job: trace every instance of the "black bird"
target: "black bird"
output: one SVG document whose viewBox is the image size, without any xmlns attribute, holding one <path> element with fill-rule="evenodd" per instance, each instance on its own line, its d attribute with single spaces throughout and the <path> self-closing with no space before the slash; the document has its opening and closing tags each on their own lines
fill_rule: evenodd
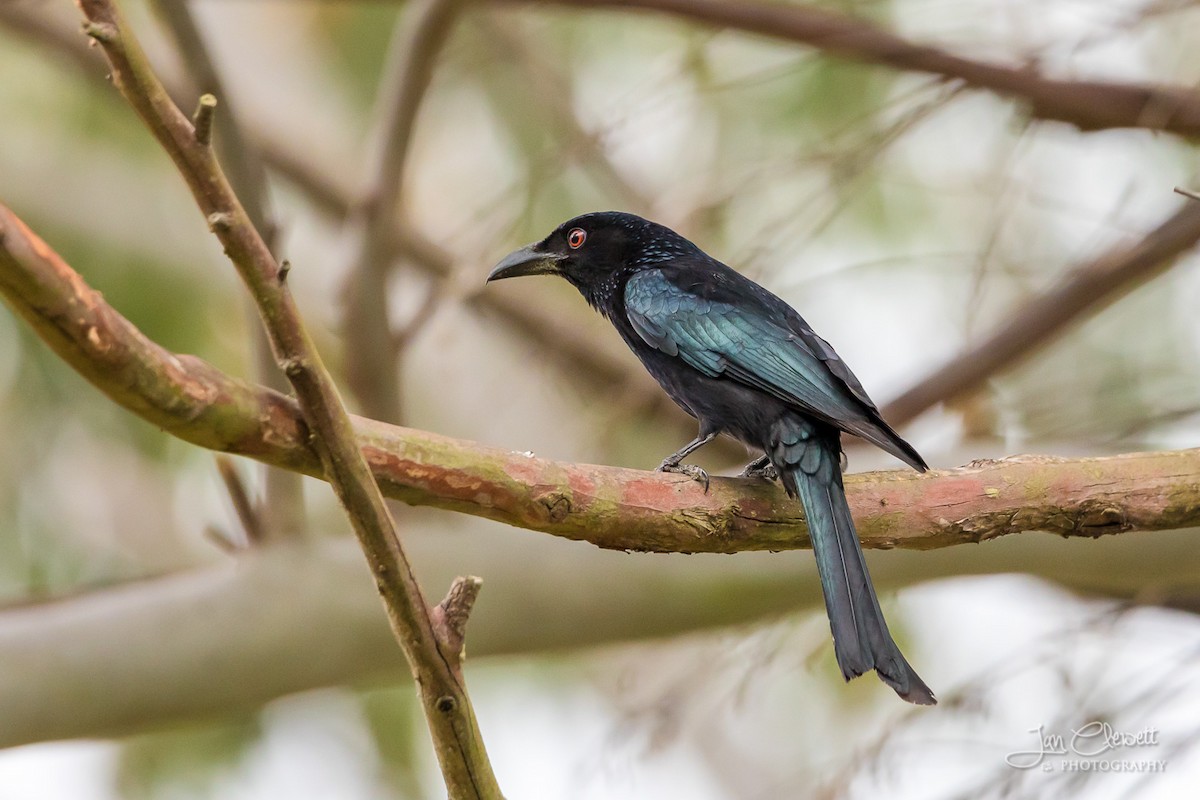
<svg viewBox="0 0 1200 800">
<path fill-rule="evenodd" d="M 659 470 L 683 473 L 708 484 L 708 477 L 701 468 L 681 463 L 686 456 L 724 432 L 765 453 L 742 475 L 781 479 L 788 494 L 803 503 L 831 626 L 837 660 L 847 681 L 872 669 L 905 700 L 919 704 L 935 704 L 934 695 L 905 659 L 889 633 L 870 579 L 844 494 L 841 470 L 841 431 L 859 435 L 922 472 L 928 465 L 884 420 L 858 380 L 832 348 L 783 300 L 700 250 L 696 245 L 664 226 L 625 212 L 583 214 L 562 224 L 545 239 L 509 254 L 491 272 L 487 281 L 534 274 L 558 274 L 575 286 L 591 306 L 604 315 L 672 399 L 699 422 L 699 436 L 663 461 Z"/>
</svg>

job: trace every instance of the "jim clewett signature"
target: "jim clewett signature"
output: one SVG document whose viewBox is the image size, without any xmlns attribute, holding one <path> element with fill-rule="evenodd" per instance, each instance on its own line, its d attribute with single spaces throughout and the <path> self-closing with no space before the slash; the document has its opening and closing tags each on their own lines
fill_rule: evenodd
<svg viewBox="0 0 1200 800">
<path fill-rule="evenodd" d="M 1069 736 L 1061 734 L 1046 734 L 1043 724 L 1028 731 L 1036 737 L 1036 745 L 1034 749 L 1010 752 L 1005 758 L 1006 764 L 1017 769 L 1031 769 L 1043 764 L 1048 756 L 1075 756 L 1081 758 L 1093 758 L 1118 749 L 1151 747 L 1159 744 L 1159 732 L 1156 728 L 1148 727 L 1135 732 L 1117 730 L 1109 722 L 1092 721 L 1077 729 L 1072 729 Z"/>
</svg>

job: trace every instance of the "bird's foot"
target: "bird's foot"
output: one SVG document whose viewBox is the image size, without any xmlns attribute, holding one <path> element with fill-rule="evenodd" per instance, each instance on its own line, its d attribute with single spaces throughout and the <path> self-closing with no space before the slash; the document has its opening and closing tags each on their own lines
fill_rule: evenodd
<svg viewBox="0 0 1200 800">
<path fill-rule="evenodd" d="M 657 469 L 661 472 L 682 474 L 688 476 L 693 480 L 702 483 L 706 494 L 709 490 L 710 480 L 708 473 L 703 469 L 698 466 L 690 464 L 683 464 L 669 460 L 663 462 Z"/>
<path fill-rule="evenodd" d="M 778 472 L 772 464 L 767 456 L 763 455 L 746 466 L 738 477 L 749 478 L 764 479 L 770 481 L 778 480 Z"/>
<path fill-rule="evenodd" d="M 740 478 L 763 479 L 769 481 L 776 481 L 778 478 L 778 473 L 775 467 L 768 462 L 755 461 L 748 465 L 739 475 Z"/>
</svg>

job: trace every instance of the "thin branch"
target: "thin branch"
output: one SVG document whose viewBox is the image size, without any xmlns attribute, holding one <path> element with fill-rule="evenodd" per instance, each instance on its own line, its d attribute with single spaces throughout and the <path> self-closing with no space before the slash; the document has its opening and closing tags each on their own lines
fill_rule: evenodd
<svg viewBox="0 0 1200 800">
<path fill-rule="evenodd" d="M 217 104 L 216 96 L 210 93 L 205 93 L 199 98 L 196 110 L 192 118 L 192 122 L 194 130 L 194 137 L 197 143 L 206 146 L 210 146 L 213 120 Z"/>
<path fill-rule="evenodd" d="M 1200 200 L 1200 193 L 1178 186 L 1177 186 L 1172 190 L 1176 193 L 1194 200 Z"/>
<path fill-rule="evenodd" d="M 462 0 L 423 0 L 409 5 L 395 23 L 375 104 L 376 128 L 364 171 L 368 184 L 346 223 L 353 233 L 353 255 L 344 290 L 346 299 L 342 323 L 347 380 L 366 416 L 391 421 L 401 420 L 401 399 L 396 342 L 388 306 L 387 280 L 395 253 L 391 240 L 405 178 L 405 167 L 419 108 L 432 79 L 434 64 L 448 38 L 462 6 Z"/>
<path fill-rule="evenodd" d="M 990 377 L 1051 342 L 1072 324 L 1096 314 L 1138 286 L 1166 271 L 1177 257 L 1200 242 L 1200 204 L 1186 203 L 1173 215 L 1133 245 L 1116 247 L 1077 269 L 1068 271 L 1058 284 L 1012 313 L 991 335 L 953 359 L 884 407 L 883 414 L 893 425 L 902 425 L 934 405 L 963 395 L 976 389 Z"/>
<path fill-rule="evenodd" d="M 402 326 L 392 333 L 392 347 L 395 353 L 401 353 L 428 325 L 432 321 L 444 298 L 445 286 L 440 282 L 432 281 L 424 288 L 425 293 L 419 304 Z"/>
<path fill-rule="evenodd" d="M 1187 137 L 1200 137 L 1200 92 L 1185 88 L 1104 81 L 1053 79 L 1025 66 L 1015 67 L 975 60 L 953 54 L 934 46 L 917 44 L 882 29 L 865 20 L 812 6 L 719 0 L 545 0 L 542 4 L 654 11 L 716 27 L 732 29 L 812 46 L 832 55 L 901 70 L 933 74 L 1025 103 L 1032 118 L 1065 122 L 1085 131 L 1115 128 L 1142 128 L 1167 131 Z"/>
<path fill-rule="evenodd" d="M 215 117 L 217 151 L 229 180 L 253 224 L 272 250 L 276 231 L 270 208 L 266 171 L 257 144 L 243 133 L 240 110 L 235 105 L 225 88 L 188 3 L 174 0 L 154 0 L 154 7 L 168 28 L 196 93 L 213 95 L 221 100 L 221 110 Z"/>
<path fill-rule="evenodd" d="M 500 797 L 500 793 L 460 676 L 449 666 L 414 575 L 395 532 L 394 525 L 356 441 L 354 430 L 330 377 L 314 347 L 275 260 L 230 187 L 211 149 L 196 142 L 191 124 L 171 100 L 149 66 L 126 23 L 109 0 L 79 0 L 86 19 L 85 32 L 102 45 L 112 67 L 114 81 L 180 170 L 199 206 L 258 305 L 279 364 L 294 387 L 324 474 L 338 495 L 372 567 L 392 625 L 415 675 L 450 797 Z"/>
<path fill-rule="evenodd" d="M 275 251 L 278 229 L 271 206 L 266 170 L 257 141 L 245 133 L 240 114 L 226 91 L 217 68 L 188 4 L 174 0 L 155 0 L 155 8 L 166 23 L 195 91 L 221 98 L 222 108 L 215 116 L 217 152 L 236 194 L 242 203 L 253 225 L 266 242 L 270 250 Z M 260 518 L 262 535 L 268 539 L 289 538 L 300 535 L 305 528 L 302 484 L 298 476 L 266 467 L 264 475 L 266 497 Z M 275 363 L 271 347 L 252 302 L 247 302 L 247 313 L 252 321 L 249 327 L 255 369 L 258 379 L 271 388 L 281 391 L 288 390 L 287 380 Z M 178 99 L 183 92 L 180 86 L 171 93 Z M 197 140 L 204 139 L 197 130 Z"/>
<path fill-rule="evenodd" d="M 217 455 L 216 460 L 218 472 L 229 496 L 232 505 L 245 534 L 246 541 L 252 545 L 262 544 L 264 537 L 260 509 L 253 500 L 232 459 L 224 455 Z"/>
<path fill-rule="evenodd" d="M 353 421 L 360 446 L 385 494 L 408 503 L 440 507 L 615 549 L 673 552 L 724 552 L 790 549 L 807 546 L 800 508 L 776 486 L 755 480 L 716 478 L 709 492 L 684 477 L 617 468 L 557 462 L 359 418 Z M 928 549 L 1037 529 L 1084 537 L 1127 531 L 1177 528 L 1200 523 L 1200 450 L 1073 460 L 1023 457 L 922 474 L 906 471 L 847 476 L 847 490 L 864 546 Z M 197 358 L 171 354 L 142 336 L 8 210 L 0 210 L 0 290 L 19 314 L 66 361 L 113 400 L 174 435 L 201 446 L 244 455 L 320 478 L 324 474 L 296 404 L 275 392 L 231 379 Z"/>
</svg>

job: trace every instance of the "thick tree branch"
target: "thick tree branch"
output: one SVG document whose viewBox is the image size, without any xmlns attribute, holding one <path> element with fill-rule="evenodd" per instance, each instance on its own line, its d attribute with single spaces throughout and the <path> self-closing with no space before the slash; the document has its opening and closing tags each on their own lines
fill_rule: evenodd
<svg viewBox="0 0 1200 800">
<path fill-rule="evenodd" d="M 449 664 L 415 577 L 395 533 L 393 522 L 356 442 L 354 430 L 331 379 L 304 326 L 280 268 L 231 189 L 210 147 L 196 140 L 191 123 L 173 103 L 153 73 L 127 25 L 110 0 L 78 0 L 86 19 L 85 32 L 100 44 L 109 59 L 115 83 L 181 171 L 199 207 L 257 303 L 277 359 L 296 392 L 304 420 L 311 430 L 323 473 L 339 497 L 371 565 L 392 625 L 414 672 L 447 788 L 452 798 L 488 798 L 501 796 L 460 673 Z"/>
<path fill-rule="evenodd" d="M 545 4 L 654 11 L 706 24 L 809 45 L 829 54 L 901 70 L 929 73 L 1024 102 L 1033 118 L 1069 123 L 1084 131 L 1118 128 L 1144 128 L 1167 131 L 1191 138 L 1200 135 L 1200 92 L 1186 88 L 1100 81 L 1056 79 L 1040 75 L 1035 69 L 1002 65 L 957 56 L 937 47 L 913 43 L 861 19 L 805 5 L 717 0 L 542 0 Z"/>
<path fill-rule="evenodd" d="M 670 552 L 725 552 L 788 549 L 807 546 L 800 509 L 775 486 L 752 480 L 717 478 L 708 493 L 687 478 L 609 467 L 561 463 L 359 418 L 354 423 L 361 447 L 385 494 L 405 502 L 459 511 L 610 548 Z M 1200 522 L 1200 450 L 1076 460 L 1024 457 L 928 473 L 894 472 L 847 476 L 847 491 L 865 546 L 925 549 L 1037 529 L 1073 536 L 1184 527 Z M 62 358 L 115 401 L 176 436 L 208 448 L 241 454 L 321 478 L 323 472 L 296 405 L 282 395 L 229 378 L 199 359 L 169 353 L 142 336 L 10 212 L 0 206 L 0 292 Z"/>
<path fill-rule="evenodd" d="M 234 560 L 46 602 L 0 610 L 0 708 L 4 709 L 0 748 L 61 738 L 109 736 L 252 711 L 273 698 L 318 687 L 403 680 L 406 673 L 355 542 L 322 537 L 306 546 L 289 543 L 241 551 Z M 746 554 L 736 557 L 634 557 L 542 537 L 496 536 L 493 531 L 455 532 L 454 547 L 432 531 L 411 538 L 411 550 L 426 585 L 442 585 L 461 570 L 487 569 L 488 600 L 473 613 L 469 658 L 546 652 L 664 636 L 745 623 L 822 605 L 814 559 L 798 555 Z M 1046 536 L 1007 537 L 984 546 L 869 555 L 874 583 L 883 596 L 900 588 L 941 578 L 1026 572 L 1079 591 L 1123 598 L 1196 585 L 1196 530 L 1085 540 Z M 63 687 L 85 687 L 86 703 Z M 531 563 L 539 564 L 537 581 L 528 579 Z"/>
</svg>

